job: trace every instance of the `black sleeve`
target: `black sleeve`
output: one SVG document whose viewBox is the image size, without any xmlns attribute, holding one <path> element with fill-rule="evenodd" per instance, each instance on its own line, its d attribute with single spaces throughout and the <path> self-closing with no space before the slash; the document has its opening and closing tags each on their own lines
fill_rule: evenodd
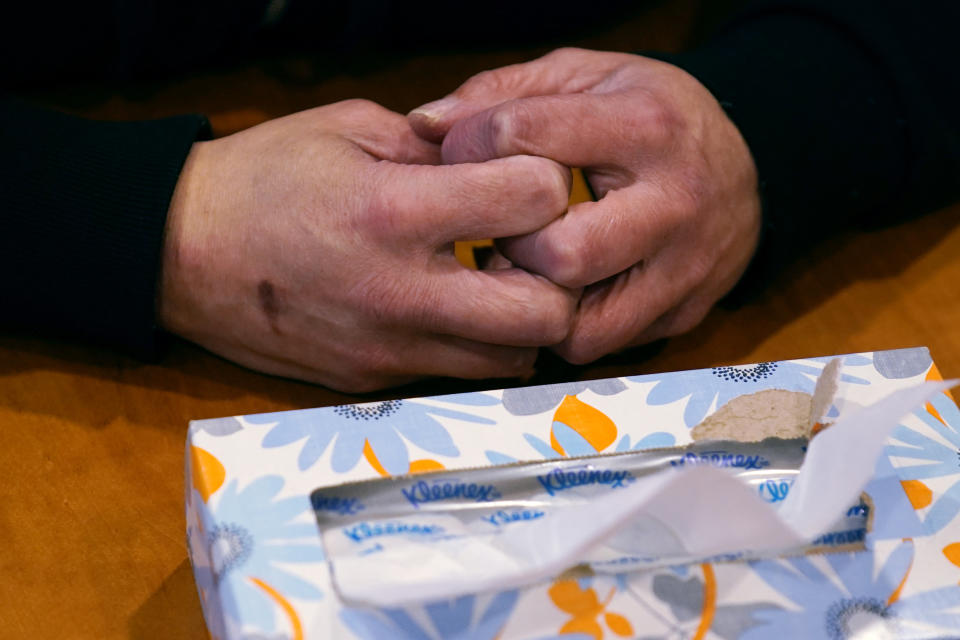
<svg viewBox="0 0 960 640">
<path fill-rule="evenodd" d="M 140 355 L 151 355 L 156 338 L 155 303 L 166 214 L 181 169 L 194 140 L 209 136 L 209 126 L 202 116 L 183 116 L 148 122 L 95 122 L 30 107 L 17 101 L 0 99 L 0 274 L 0 325 L 34 332 L 62 334 L 119 346 Z"/>
<path fill-rule="evenodd" d="M 908 3 L 889 0 L 780 0 L 757 3 L 743 12 L 702 47 L 677 55 L 654 55 L 685 69 L 700 80 L 722 104 L 747 141 L 757 166 L 764 206 L 762 245 L 738 290 L 740 294 L 751 292 L 818 238 L 839 228 L 905 219 L 951 203 L 960 196 L 960 148 L 958 90 L 958 49 L 954 41 L 960 18 L 960 2 L 917 0 Z"/>
</svg>

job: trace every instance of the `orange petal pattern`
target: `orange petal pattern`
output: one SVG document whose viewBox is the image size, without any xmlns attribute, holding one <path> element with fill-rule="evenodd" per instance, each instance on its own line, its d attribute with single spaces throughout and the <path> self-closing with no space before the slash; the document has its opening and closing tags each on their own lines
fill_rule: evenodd
<svg viewBox="0 0 960 640">
<path fill-rule="evenodd" d="M 225 477 L 225 469 L 222 463 L 214 456 L 204 449 L 191 445 L 190 450 L 191 459 L 192 485 L 200 494 L 204 502 L 223 485 Z"/>
<path fill-rule="evenodd" d="M 365 440 L 363 451 L 364 456 L 368 462 L 381 476 L 386 477 L 390 475 L 382 465 L 374 452 L 368 440 Z"/>
<path fill-rule="evenodd" d="M 576 580 L 562 579 L 555 582 L 548 590 L 549 597 L 559 609 L 574 616 L 595 615 L 602 609 L 593 588 L 582 589 Z"/>
<path fill-rule="evenodd" d="M 433 459 L 419 459 L 411 461 L 409 468 L 409 473 L 421 473 L 433 471 L 444 470 L 445 468 L 443 464 Z"/>
<path fill-rule="evenodd" d="M 554 414 L 553 421 L 563 423 L 575 431 L 599 452 L 611 445 L 615 441 L 617 434 L 617 428 L 614 422 L 603 412 L 571 395 L 566 395 Z M 566 454 L 551 429 L 551 447 L 561 455 Z"/>
<path fill-rule="evenodd" d="M 599 624 L 591 617 L 575 617 L 563 625 L 558 634 L 582 634 L 591 636 L 596 640 L 602 640 L 603 636 L 603 631 Z"/>
<path fill-rule="evenodd" d="M 891 606 L 899 599 L 905 585 L 913 567 L 913 560 L 912 558 L 910 564 L 907 568 L 900 582 L 897 587 L 890 596 L 886 602 L 886 606 Z M 912 538 L 904 538 L 902 542 L 912 544 Z"/>
<path fill-rule="evenodd" d="M 292 628 L 292 635 L 290 636 L 292 640 L 303 640 L 304 636 L 303 627 L 298 615 L 293 607 L 286 598 L 269 585 L 256 577 L 249 577 L 250 581 L 267 593 L 280 607 L 287 616 Z"/>
<path fill-rule="evenodd" d="M 712 625 L 716 610 L 717 586 L 715 574 L 711 565 L 706 563 L 701 565 L 704 578 L 704 596 L 700 622 L 692 640 L 703 640 Z"/>
<path fill-rule="evenodd" d="M 960 542 L 949 544 L 943 548 L 943 552 L 946 558 L 953 564 L 960 567 Z"/>
<path fill-rule="evenodd" d="M 629 637 L 634 633 L 631 623 L 622 615 L 604 610 L 617 590 L 612 589 L 602 603 L 593 588 L 582 589 L 578 581 L 570 579 L 560 579 L 553 583 L 547 592 L 556 607 L 572 617 L 559 630 L 560 635 L 579 633 L 588 635 L 598 640 L 603 640 L 604 632 L 597 619 L 601 616 L 611 631 L 620 636 Z"/>
<path fill-rule="evenodd" d="M 901 483 L 906 494 L 914 509 L 921 509 L 930 505 L 932 501 L 932 493 L 931 489 L 921 481 L 917 480 L 902 480 Z"/>
<path fill-rule="evenodd" d="M 606 613 L 604 617 L 606 623 L 611 630 L 618 635 L 626 637 L 632 636 L 634 632 L 632 626 L 624 616 L 614 613 Z"/>
</svg>

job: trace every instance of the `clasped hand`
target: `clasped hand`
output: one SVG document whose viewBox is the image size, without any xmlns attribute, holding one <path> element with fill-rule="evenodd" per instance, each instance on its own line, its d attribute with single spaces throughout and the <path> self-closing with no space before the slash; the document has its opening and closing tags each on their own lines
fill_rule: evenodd
<svg viewBox="0 0 960 640">
<path fill-rule="evenodd" d="M 430 375 L 481 378 L 529 374 L 539 347 L 549 347 L 571 362 L 584 363 L 617 349 L 689 330 L 738 281 L 755 250 L 761 220 L 756 173 L 747 145 L 712 95 L 696 80 L 675 66 L 634 55 L 565 49 L 531 62 L 477 74 L 448 97 L 413 111 L 407 118 L 365 101 L 346 101 L 281 118 L 223 139 L 195 144 L 179 181 L 168 218 L 159 311 L 162 326 L 236 362 L 270 373 L 305 379 L 346 391 L 367 391 Z M 459 266 L 452 252 L 454 240 L 496 238 L 499 255 L 493 267 L 476 272 Z M 582 168 L 599 200 L 567 207 L 569 167 Z"/>
</svg>

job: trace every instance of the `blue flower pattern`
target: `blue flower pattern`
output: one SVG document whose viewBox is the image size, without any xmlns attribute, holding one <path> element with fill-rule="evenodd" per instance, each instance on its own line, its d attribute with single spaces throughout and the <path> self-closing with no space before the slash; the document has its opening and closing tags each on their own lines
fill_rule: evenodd
<svg viewBox="0 0 960 640">
<path fill-rule="evenodd" d="M 643 436 L 631 445 L 631 439 L 629 435 L 624 435 L 617 444 L 615 452 L 638 451 L 657 448 L 671 447 L 676 444 L 676 439 L 674 435 L 670 433 L 662 431 L 656 431 Z"/>
<path fill-rule="evenodd" d="M 605 379 L 514 388 L 504 390 L 502 398 L 503 407 L 510 413 L 518 416 L 535 415 L 556 408 L 566 395 L 575 396 L 584 391 L 589 390 L 600 396 L 609 396 L 618 394 L 626 390 L 627 386 L 619 379 L 615 378 Z"/>
<path fill-rule="evenodd" d="M 927 433 L 900 425 L 893 431 L 893 437 L 904 444 L 888 446 L 886 450 L 888 455 L 920 462 L 899 467 L 897 471 L 903 480 L 921 480 L 954 476 L 956 480 L 943 492 L 931 506 L 924 519 L 924 524 L 932 534 L 939 531 L 956 518 L 960 509 L 960 411 L 948 396 L 941 393 L 930 402 L 943 420 L 942 422 L 925 410 L 914 412 L 928 429 Z"/>
<path fill-rule="evenodd" d="M 555 384 L 524 388 L 506 389 L 503 393 L 503 408 L 514 415 L 521 416 L 534 415 L 554 409 L 562 402 L 565 396 L 575 396 L 587 390 L 601 396 L 612 396 L 626 391 L 628 387 L 618 378 Z M 561 422 L 553 422 L 552 433 L 568 456 L 596 455 L 599 451 L 573 428 Z M 673 445 L 676 437 L 666 432 L 654 432 L 643 437 L 631 447 L 629 435 L 624 435 L 616 446 L 615 451 L 638 450 Z M 562 457 L 550 444 L 532 433 L 524 433 L 523 437 L 536 452 L 539 458 L 554 459 Z M 493 464 L 504 464 L 518 461 L 515 457 L 493 450 L 486 450 L 486 457 Z"/>
<path fill-rule="evenodd" d="M 755 611 L 754 615 L 758 624 L 744 633 L 740 640 L 763 640 L 771 638 L 823 638 L 827 640 L 852 640 L 856 638 L 885 638 L 916 637 L 918 624 L 936 624 L 951 629 L 960 628 L 960 615 L 947 611 L 960 603 L 960 586 L 917 594 L 889 603 L 911 566 L 914 551 L 912 542 L 906 541 L 897 546 L 880 569 L 875 572 L 875 555 L 865 552 L 833 552 L 822 556 L 831 569 L 830 573 L 822 571 L 808 555 L 786 561 L 776 560 L 751 563 L 758 576 L 792 602 L 799 610 L 773 606 Z"/>
<path fill-rule="evenodd" d="M 423 628 L 408 611 L 401 609 L 370 610 L 366 609 L 344 609 L 340 614 L 341 621 L 361 640 L 434 640 L 438 638 L 464 640 L 495 640 L 515 607 L 518 597 L 518 591 L 509 591 L 496 594 L 478 618 L 474 621 L 474 612 L 477 596 L 465 596 L 446 602 L 434 602 L 423 607 L 432 628 Z"/>
<path fill-rule="evenodd" d="M 304 440 L 298 459 L 299 470 L 306 470 L 313 466 L 332 442 L 333 450 L 331 466 L 335 472 L 344 473 L 354 468 L 363 454 L 364 446 L 368 442 L 385 470 L 391 474 L 407 473 L 410 459 L 404 439 L 427 451 L 441 456 L 454 457 L 459 455 L 459 451 L 448 431 L 434 416 L 442 416 L 479 424 L 494 424 L 493 420 L 473 414 L 410 400 L 390 400 L 380 402 L 246 416 L 245 420 L 253 424 L 272 425 L 261 443 L 264 448 L 280 447 Z M 500 402 L 496 397 L 481 392 L 437 397 L 439 401 L 469 406 L 489 406 Z"/>
<path fill-rule="evenodd" d="M 259 578 L 287 597 L 311 600 L 320 599 L 323 594 L 316 586 L 282 568 L 279 563 L 317 563 L 325 560 L 315 523 L 301 518 L 311 508 L 306 496 L 277 497 L 285 482 L 280 476 L 263 476 L 238 491 L 237 479 L 225 486 L 212 512 L 205 512 L 204 530 L 212 558 L 212 582 L 220 593 L 226 614 L 235 620 L 242 620 L 262 630 L 273 630 L 275 622 L 274 605 L 265 593 L 251 582 L 250 578 Z"/>
</svg>

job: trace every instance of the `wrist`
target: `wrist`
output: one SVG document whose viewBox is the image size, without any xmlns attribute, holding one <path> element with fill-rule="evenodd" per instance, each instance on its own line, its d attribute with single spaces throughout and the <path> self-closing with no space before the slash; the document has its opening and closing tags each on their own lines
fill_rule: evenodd
<svg viewBox="0 0 960 640">
<path fill-rule="evenodd" d="M 157 304 L 157 322 L 160 327 L 172 333 L 183 334 L 189 331 L 191 302 L 191 282 L 196 282 L 196 271 L 201 262 L 198 256 L 203 253 L 199 248 L 202 236 L 198 232 L 197 223 L 201 221 L 206 208 L 203 203 L 207 189 L 206 164 L 210 142 L 195 142 L 191 148 L 178 179 L 168 210 L 163 242 Z"/>
</svg>

